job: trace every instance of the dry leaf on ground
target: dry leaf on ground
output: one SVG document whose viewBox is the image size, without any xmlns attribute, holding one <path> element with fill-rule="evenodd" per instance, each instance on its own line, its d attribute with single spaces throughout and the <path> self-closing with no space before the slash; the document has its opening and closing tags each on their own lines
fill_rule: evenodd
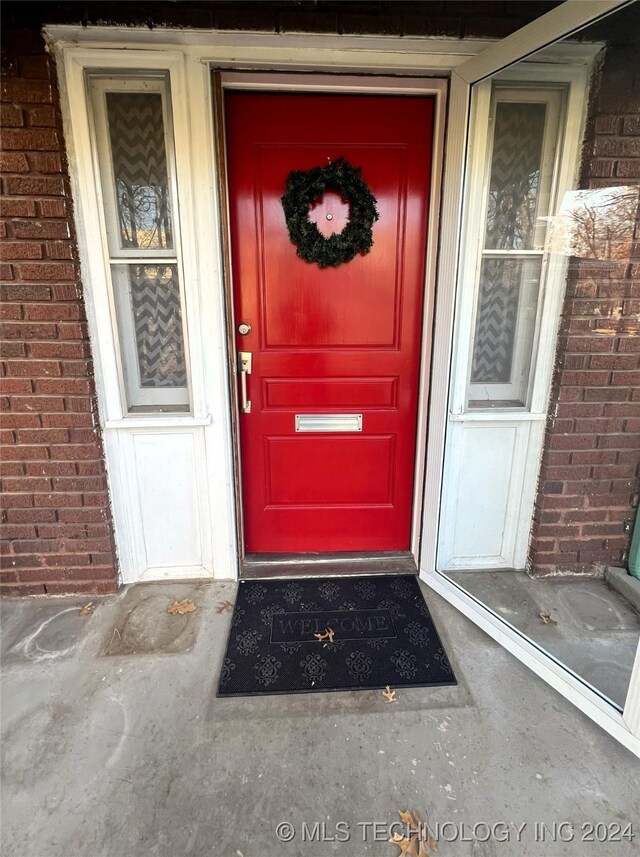
<svg viewBox="0 0 640 857">
<path fill-rule="evenodd" d="M 412 829 L 417 830 L 419 826 L 422 822 L 420 816 L 414 811 L 400 811 L 399 809 L 398 813 L 401 821 L 405 824 L 409 825 Z"/>
<path fill-rule="evenodd" d="M 189 599 L 184 599 L 181 601 L 174 601 L 167 609 L 167 613 L 174 615 L 181 615 L 195 611 L 196 607 L 195 603 Z"/>
<path fill-rule="evenodd" d="M 426 846 L 423 840 L 420 840 L 418 853 L 418 857 L 431 857 L 431 851 L 437 850 L 437 845 L 431 834 L 427 834 L 427 841 Z"/>
<path fill-rule="evenodd" d="M 333 643 L 333 640 L 335 633 L 332 628 L 327 628 L 324 633 L 314 633 L 314 637 L 319 641 L 323 641 L 328 639 L 329 643 Z"/>
<path fill-rule="evenodd" d="M 394 832 L 393 836 L 389 841 L 400 848 L 400 853 L 397 857 L 418 857 L 418 841 L 417 837 L 407 838 L 402 836 L 396 832 Z"/>
<path fill-rule="evenodd" d="M 80 608 L 79 613 L 83 616 L 92 615 L 95 609 L 95 605 L 93 602 L 89 602 Z"/>
<path fill-rule="evenodd" d="M 386 699 L 389 704 L 390 703 L 397 701 L 396 692 L 391 689 L 388 684 L 383 692 L 382 690 L 382 694 Z M 402 819 L 402 813 L 401 816 Z"/>
<path fill-rule="evenodd" d="M 542 620 L 544 624 L 548 624 L 557 625 L 557 621 L 551 617 L 550 613 L 546 612 L 539 612 L 539 616 Z"/>
<path fill-rule="evenodd" d="M 424 825 L 421 830 L 420 843 L 420 847 L 418 853 L 418 857 L 431 857 L 431 853 L 437 850 L 437 844 L 431 833 L 428 829 L 426 825 Z"/>
<path fill-rule="evenodd" d="M 216 607 L 216 613 L 220 614 L 224 612 L 231 612 L 233 608 L 233 605 L 229 600 L 219 601 Z"/>
<path fill-rule="evenodd" d="M 432 857 L 432 852 L 437 851 L 437 844 L 430 831 L 427 824 L 423 822 L 419 814 L 415 811 L 400 811 L 399 809 L 398 813 L 402 822 L 407 825 L 407 831 L 411 840 L 414 844 L 415 852 L 406 852 L 413 855 L 415 853 L 415 857 Z M 402 847 L 398 840 L 389 840 Z M 393 834 L 401 839 L 398 834 Z"/>
</svg>

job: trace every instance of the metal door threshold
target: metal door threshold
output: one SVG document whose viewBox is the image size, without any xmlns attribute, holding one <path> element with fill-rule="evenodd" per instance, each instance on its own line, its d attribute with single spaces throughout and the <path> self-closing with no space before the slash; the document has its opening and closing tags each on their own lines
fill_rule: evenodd
<svg viewBox="0 0 640 857">
<path fill-rule="evenodd" d="M 241 565 L 241 579 L 332 576 L 390 574 L 417 574 L 418 570 L 413 553 L 401 552 L 347 553 L 289 554 L 246 554 Z"/>
</svg>

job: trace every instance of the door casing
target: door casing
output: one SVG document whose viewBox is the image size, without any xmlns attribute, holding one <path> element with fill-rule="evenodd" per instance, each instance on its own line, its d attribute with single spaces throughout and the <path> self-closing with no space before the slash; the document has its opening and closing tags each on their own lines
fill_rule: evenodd
<svg viewBox="0 0 640 857">
<path fill-rule="evenodd" d="M 240 578 L 244 576 L 245 559 L 242 498 L 239 417 L 237 390 L 237 360 L 230 246 L 231 241 L 228 211 L 228 190 L 224 125 L 224 90 L 242 89 L 260 92 L 304 92 L 388 94 L 411 96 L 430 96 L 434 98 L 434 118 L 428 228 L 426 249 L 422 339 L 420 347 L 420 365 L 416 449 L 414 467 L 414 487 L 411 520 L 410 553 L 418 569 L 420 555 L 426 452 L 428 437 L 428 406 L 435 296 L 439 212 L 442 177 L 446 99 L 448 84 L 447 80 L 334 75 L 295 75 L 283 73 L 226 72 L 213 70 L 213 82 L 218 188 L 222 211 L 221 221 L 225 274 L 224 278 L 231 417 L 233 436 L 234 486 Z"/>
</svg>

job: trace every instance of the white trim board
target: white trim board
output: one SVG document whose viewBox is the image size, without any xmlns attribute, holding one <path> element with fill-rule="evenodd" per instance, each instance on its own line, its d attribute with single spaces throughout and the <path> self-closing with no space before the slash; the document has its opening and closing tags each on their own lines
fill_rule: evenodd
<svg viewBox="0 0 640 857">
<path fill-rule="evenodd" d="M 450 71 L 496 43 L 495 39 L 417 38 L 377 36 L 342 36 L 335 34 L 286 34 L 196 30 L 168 28 L 151 30 L 143 27 L 129 27 L 49 25 L 43 29 L 47 39 L 62 48 L 110 49 L 124 51 L 143 49 L 152 51 L 179 50 L 203 62 L 234 68 L 266 68 L 273 70 L 326 68 L 330 71 L 343 71 L 350 68 L 360 73 L 388 68 L 396 73 L 413 73 L 427 70 Z"/>
<path fill-rule="evenodd" d="M 121 67 L 126 67 L 130 52 L 140 50 L 152 52 L 177 51 L 197 61 L 221 68 L 272 71 L 326 71 L 333 74 L 353 73 L 358 75 L 392 73 L 396 75 L 442 75 L 464 66 L 491 47 L 503 44 L 504 40 L 476 38 L 403 37 L 387 36 L 343 36 L 331 34 L 285 34 L 195 30 L 165 28 L 152 30 L 142 27 L 129 27 L 49 25 L 42 31 L 53 48 L 96 51 L 109 50 L 119 51 Z M 597 49 L 587 43 L 552 45 L 544 50 L 544 61 L 561 62 L 575 62 L 588 61 Z"/>
</svg>

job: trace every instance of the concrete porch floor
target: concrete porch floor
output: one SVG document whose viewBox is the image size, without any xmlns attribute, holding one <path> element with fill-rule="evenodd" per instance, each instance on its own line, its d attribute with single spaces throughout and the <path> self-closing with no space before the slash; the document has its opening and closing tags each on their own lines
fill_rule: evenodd
<svg viewBox="0 0 640 857">
<path fill-rule="evenodd" d="M 637 854 L 637 841 L 583 842 L 591 824 L 603 824 L 610 835 L 631 822 L 640 835 L 640 764 L 629 753 L 429 589 L 423 590 L 459 682 L 458 687 L 400 690 L 398 702 L 390 704 L 376 691 L 223 699 L 214 698 L 231 614 L 215 612 L 219 602 L 234 598 L 235 584 L 141 584 L 97 600 L 94 614 L 81 616 L 78 608 L 90 599 L 13 600 L 2 603 L 3 857 L 287 857 L 397 855 L 399 848 L 387 842 L 386 826 L 398 820 L 397 810 L 415 810 L 442 830 L 437 857 L 505 857 Z M 188 596 L 198 605 L 195 613 L 170 617 L 166 606 Z M 538 824 L 563 824 L 561 838 L 540 840 Z M 297 832 L 292 842 L 279 842 L 275 827 L 289 821 Z M 318 821 L 317 841 L 302 841 L 305 821 L 310 831 Z M 332 841 L 338 821 L 346 823 L 339 830 L 349 841 Z M 499 825 L 485 843 L 486 829 L 478 824 Z"/>
<path fill-rule="evenodd" d="M 623 710 L 640 635 L 640 616 L 620 594 L 609 587 L 603 579 L 570 578 L 566 577 L 532 578 L 521 572 L 503 571 L 448 572 L 451 579 L 551 654 L 612 701 Z M 542 612 L 555 621 L 547 624 L 540 617 Z"/>
</svg>

